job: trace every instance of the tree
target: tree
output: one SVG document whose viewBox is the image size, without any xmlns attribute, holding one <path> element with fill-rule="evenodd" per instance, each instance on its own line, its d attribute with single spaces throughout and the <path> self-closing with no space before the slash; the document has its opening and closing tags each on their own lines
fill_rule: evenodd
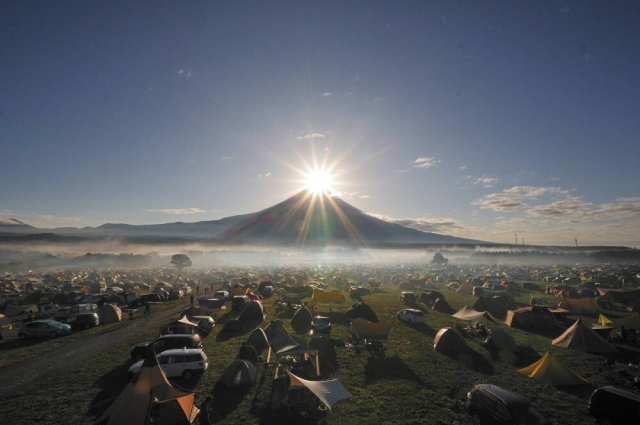
<svg viewBox="0 0 640 425">
<path fill-rule="evenodd" d="M 184 267 L 189 267 L 193 264 L 192 263 L 190 259 L 187 255 L 183 254 L 176 254 L 172 256 L 170 263 L 176 267 L 177 267 L 180 272 Z"/>
<path fill-rule="evenodd" d="M 444 257 L 441 253 L 437 253 L 433 255 L 432 263 L 440 265 L 445 265 L 448 263 L 448 259 Z"/>
</svg>

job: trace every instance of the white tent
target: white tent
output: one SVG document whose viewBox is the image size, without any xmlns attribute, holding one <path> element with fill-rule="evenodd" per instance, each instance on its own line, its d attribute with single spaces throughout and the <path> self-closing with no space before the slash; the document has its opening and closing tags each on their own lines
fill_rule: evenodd
<svg viewBox="0 0 640 425">
<path fill-rule="evenodd" d="M 307 387 L 327 408 L 331 409 L 334 404 L 345 399 L 352 398 L 352 396 L 342 384 L 338 380 L 322 381 L 310 381 L 302 379 L 287 371 L 291 381 L 291 387 L 294 388 Z"/>
</svg>

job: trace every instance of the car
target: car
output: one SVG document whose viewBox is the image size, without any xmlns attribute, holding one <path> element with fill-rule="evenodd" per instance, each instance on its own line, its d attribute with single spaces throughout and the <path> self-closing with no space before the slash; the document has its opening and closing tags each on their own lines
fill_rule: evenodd
<svg viewBox="0 0 640 425">
<path fill-rule="evenodd" d="M 214 319 L 210 316 L 205 316 L 200 315 L 196 316 L 191 316 L 189 319 L 193 322 L 198 324 L 198 327 L 207 332 L 211 332 L 211 331 L 215 325 L 215 323 Z"/>
<path fill-rule="evenodd" d="M 467 413 L 472 416 L 474 425 L 488 424 L 493 425 L 512 425 L 516 424 L 539 425 L 552 425 L 538 409 L 522 397 L 503 388 L 492 384 L 477 384 L 472 390 L 467 393 Z"/>
<path fill-rule="evenodd" d="M 53 318 L 58 317 L 60 308 L 57 304 L 49 303 L 38 303 L 38 311 L 36 314 L 38 318 L 46 319 L 49 318 Z"/>
<path fill-rule="evenodd" d="M 68 324 L 64 324 L 53 320 L 37 320 L 23 324 L 18 331 L 18 337 L 21 339 L 25 339 L 29 337 L 48 337 L 53 338 L 71 333 L 71 328 Z"/>
<path fill-rule="evenodd" d="M 400 301 L 404 303 L 405 304 L 409 304 L 409 305 L 417 303 L 416 302 L 416 297 L 414 292 L 401 292 L 400 299 Z"/>
<path fill-rule="evenodd" d="M 97 313 L 80 313 L 69 316 L 62 322 L 70 325 L 72 329 L 88 329 L 95 326 L 98 326 L 100 322 L 99 317 Z"/>
<path fill-rule="evenodd" d="M 640 393 L 613 386 L 603 386 L 595 390 L 589 399 L 588 408 L 589 413 L 596 419 L 597 423 L 602 424 L 606 423 L 613 424 L 623 424 L 640 423 Z"/>
<path fill-rule="evenodd" d="M 167 350 L 157 355 L 158 363 L 167 377 L 171 378 L 176 377 L 182 377 L 187 380 L 191 379 L 195 375 L 204 373 L 208 367 L 207 356 L 201 348 L 193 349 L 186 349 L 173 349 Z M 128 371 L 129 378 L 133 378 L 140 370 L 145 360 L 141 360 L 131 365 Z"/>
<path fill-rule="evenodd" d="M 403 309 L 397 313 L 398 319 L 405 321 L 409 323 L 426 323 L 426 317 L 423 311 L 416 309 Z"/>
<path fill-rule="evenodd" d="M 220 291 L 216 291 L 213 297 L 214 298 L 223 300 L 225 299 L 229 299 L 230 294 L 229 293 L 228 291 L 224 290 Z"/>
<path fill-rule="evenodd" d="M 172 300 L 178 300 L 184 297 L 184 291 L 181 289 L 178 290 L 174 289 L 170 294 L 169 299 Z"/>
<path fill-rule="evenodd" d="M 154 350 L 156 354 L 158 354 L 169 349 L 182 348 L 202 348 L 201 337 L 197 334 L 167 334 L 149 342 L 138 343 L 130 350 L 131 358 L 137 361 L 143 359 L 150 350 Z"/>
<path fill-rule="evenodd" d="M 97 313 L 98 308 L 98 304 L 89 304 L 91 303 L 86 304 L 82 303 L 84 304 L 79 304 L 73 305 L 66 309 L 60 309 L 56 317 L 61 318 L 66 318 L 74 315 L 86 313 Z"/>
</svg>

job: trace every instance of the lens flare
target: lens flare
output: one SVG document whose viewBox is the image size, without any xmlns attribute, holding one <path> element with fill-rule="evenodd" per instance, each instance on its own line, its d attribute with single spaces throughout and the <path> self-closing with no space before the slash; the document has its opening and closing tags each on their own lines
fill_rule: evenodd
<svg viewBox="0 0 640 425">
<path fill-rule="evenodd" d="M 327 170 L 317 169 L 305 174 L 305 189 L 309 190 L 315 194 L 327 193 L 333 190 L 333 177 Z"/>
</svg>

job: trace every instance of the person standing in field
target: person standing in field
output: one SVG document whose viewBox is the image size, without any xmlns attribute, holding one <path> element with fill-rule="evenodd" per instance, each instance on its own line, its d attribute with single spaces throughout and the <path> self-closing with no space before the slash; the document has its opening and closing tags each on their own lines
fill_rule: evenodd
<svg viewBox="0 0 640 425">
<path fill-rule="evenodd" d="M 132 325 L 133 324 L 134 314 L 132 309 L 130 309 L 129 312 L 129 317 L 128 326 Z"/>
<path fill-rule="evenodd" d="M 144 316 L 149 316 L 150 314 L 150 303 L 147 301 L 145 304 Z"/>
</svg>

